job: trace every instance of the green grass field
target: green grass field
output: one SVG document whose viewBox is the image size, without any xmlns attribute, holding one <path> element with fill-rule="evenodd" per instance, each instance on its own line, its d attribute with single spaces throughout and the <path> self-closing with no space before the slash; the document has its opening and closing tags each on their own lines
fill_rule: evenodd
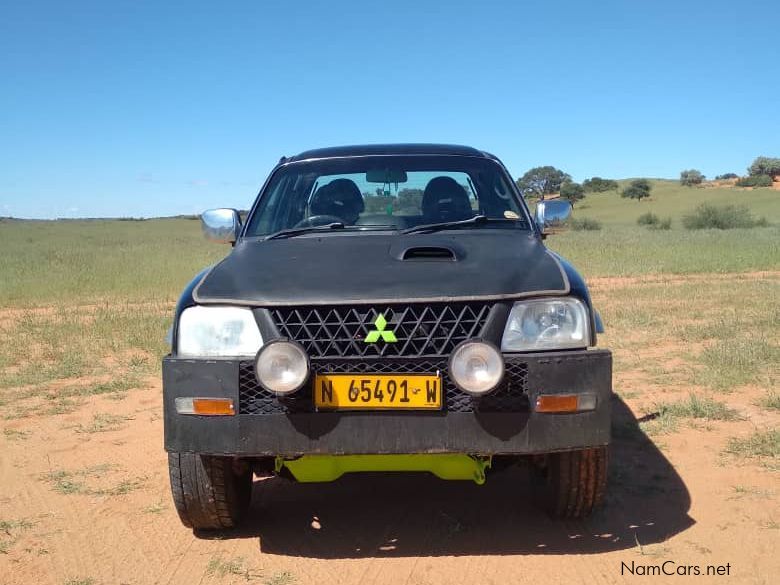
<svg viewBox="0 0 780 585">
<path fill-rule="evenodd" d="M 735 188 L 683 188 L 676 181 L 652 180 L 653 188 L 650 199 L 639 201 L 621 198 L 617 191 L 589 195 L 575 206 L 574 217 L 595 219 L 603 225 L 600 231 L 569 231 L 549 237 L 546 243 L 575 264 L 586 277 L 638 275 L 660 273 L 680 274 L 741 272 L 777 269 L 780 265 L 780 191 L 769 189 L 748 190 Z M 681 218 L 703 203 L 718 205 L 745 205 L 755 218 L 765 217 L 770 225 L 764 228 L 725 230 L 685 230 Z M 672 217 L 672 230 L 651 230 L 637 225 L 637 217 L 649 211 L 662 218 Z"/>
<path fill-rule="evenodd" d="M 228 247 L 207 243 L 201 233 L 200 222 L 183 219 L 157 219 L 145 221 L 121 221 L 115 220 L 32 222 L 8 221 L 0 222 L 0 270 L 5 276 L 0 282 L 0 306 L 30 306 L 65 301 L 85 303 L 103 300 L 148 301 L 168 301 L 177 298 L 182 288 L 195 274 L 227 253 Z"/>
<path fill-rule="evenodd" d="M 649 211 L 661 217 L 672 217 L 675 228 L 683 228 L 679 219 L 701 203 L 746 205 L 754 215 L 766 217 L 769 222 L 776 225 L 780 222 L 780 191 L 767 188 L 749 190 L 744 188 L 688 187 L 681 186 L 678 181 L 666 180 L 651 180 L 652 189 L 650 198 L 639 201 L 621 198 L 618 191 L 604 193 L 588 194 L 585 199 L 575 205 L 575 214 L 595 218 L 604 224 L 604 229 L 620 227 L 635 227 L 638 216 Z M 620 181 L 622 187 L 628 180 Z"/>
<path fill-rule="evenodd" d="M 765 189 L 754 190 L 681 187 L 672 181 L 655 181 L 652 199 L 639 202 L 620 198 L 617 192 L 590 195 L 575 207 L 575 217 L 591 217 L 602 223 L 601 231 L 571 231 L 551 236 L 546 244 L 573 262 L 586 277 L 671 273 L 675 274 L 772 270 L 780 268 L 780 191 Z M 0 272 L 5 276 L 0 282 L 0 307 L 34 306 L 78 299 L 79 304 L 109 299 L 132 301 L 168 301 L 176 299 L 182 287 L 202 268 L 218 260 L 230 248 L 206 242 L 201 234 L 199 222 L 185 219 L 158 219 L 145 221 L 76 221 L 36 222 L 0 221 Z M 684 230 L 680 218 L 704 201 L 720 204 L 743 202 L 755 216 L 767 218 L 771 226 L 744 230 Z M 637 216 L 648 211 L 673 218 L 672 230 L 654 231 L 636 225 Z"/>
<path fill-rule="evenodd" d="M 587 279 L 599 276 L 625 276 L 667 273 L 674 274 L 746 272 L 764 270 L 777 270 L 780 266 L 780 227 L 774 226 L 744 230 L 711 230 L 689 231 L 677 226 L 668 231 L 653 231 L 637 226 L 617 226 L 612 228 L 606 223 L 600 231 L 586 232 L 568 232 L 548 237 L 547 245 L 572 262 Z"/>
</svg>

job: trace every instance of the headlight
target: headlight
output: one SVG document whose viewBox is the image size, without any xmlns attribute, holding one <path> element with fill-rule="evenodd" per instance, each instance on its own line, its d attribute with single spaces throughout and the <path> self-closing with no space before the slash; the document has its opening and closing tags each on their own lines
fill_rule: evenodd
<svg viewBox="0 0 780 585">
<path fill-rule="evenodd" d="M 228 356 L 233 357 L 254 356 L 262 345 L 262 338 L 251 310 L 246 308 L 234 307 L 216 307 L 197 306 L 184 309 L 179 320 L 177 342 L 177 355 L 184 357 L 211 357 Z"/>
<path fill-rule="evenodd" d="M 581 301 L 575 298 L 565 297 L 563 298 L 537 299 L 516 302 L 511 311 L 504 332 L 502 342 L 502 351 L 531 351 L 578 348 L 586 348 L 590 341 L 590 324 L 586 307 Z"/>
<path fill-rule="evenodd" d="M 459 389 L 473 395 L 483 395 L 495 389 L 504 377 L 504 365 L 503 358 L 497 348 L 492 344 L 477 340 L 468 340 L 457 346 L 450 357 L 449 368 L 450 377 Z"/>
<path fill-rule="evenodd" d="M 276 394 L 286 395 L 296 391 L 302 387 L 308 378 L 309 374 L 309 361 L 306 352 L 299 344 L 284 340 L 277 340 L 267 344 L 258 352 L 255 367 L 255 374 L 258 381 L 263 388 Z"/>
</svg>

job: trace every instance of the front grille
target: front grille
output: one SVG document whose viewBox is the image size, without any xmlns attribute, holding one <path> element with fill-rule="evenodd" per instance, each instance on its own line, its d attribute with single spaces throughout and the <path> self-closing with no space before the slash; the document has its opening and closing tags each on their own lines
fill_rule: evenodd
<svg viewBox="0 0 780 585">
<path fill-rule="evenodd" d="M 436 304 L 385 305 L 377 306 L 341 306 L 294 308 L 278 308 L 270 310 L 273 319 L 281 335 L 301 344 L 311 358 L 326 357 L 403 357 L 448 356 L 460 342 L 478 336 L 487 318 L 491 305 L 484 303 L 440 303 Z M 391 333 L 397 341 L 389 341 L 381 336 L 376 342 L 369 343 L 365 340 L 373 330 L 382 333 Z M 378 327 L 376 323 L 381 314 L 387 325 Z"/>
<path fill-rule="evenodd" d="M 312 375 L 319 373 L 360 373 L 377 374 L 430 373 L 441 371 L 444 391 L 443 410 L 449 412 L 515 412 L 528 410 L 527 386 L 528 366 L 524 361 L 511 358 L 506 359 L 506 375 L 499 388 L 484 397 L 476 399 L 457 389 L 448 376 L 446 359 L 422 359 L 377 360 L 352 360 L 312 359 Z M 239 367 L 239 414 L 261 415 L 270 414 L 286 414 L 314 412 L 311 383 L 289 397 L 278 398 L 260 387 L 255 378 L 253 361 L 243 361 Z"/>
</svg>

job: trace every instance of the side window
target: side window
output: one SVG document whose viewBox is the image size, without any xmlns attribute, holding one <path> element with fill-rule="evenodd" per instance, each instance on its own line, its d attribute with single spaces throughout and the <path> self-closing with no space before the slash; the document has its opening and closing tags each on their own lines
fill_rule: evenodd
<svg viewBox="0 0 780 585">
<path fill-rule="evenodd" d="M 249 227 L 248 233 L 253 235 L 262 234 L 269 234 L 292 226 L 298 223 L 303 217 L 306 200 L 306 194 L 311 188 L 311 177 L 304 175 L 290 175 L 282 178 L 274 187 L 271 192 L 267 193 L 261 202 L 259 207 L 253 217 L 252 223 Z"/>
<path fill-rule="evenodd" d="M 461 185 L 464 189 L 469 197 L 470 202 L 472 210 L 476 212 L 481 210 L 480 202 L 477 197 L 471 180 L 467 176 L 467 183 L 461 183 Z"/>
</svg>

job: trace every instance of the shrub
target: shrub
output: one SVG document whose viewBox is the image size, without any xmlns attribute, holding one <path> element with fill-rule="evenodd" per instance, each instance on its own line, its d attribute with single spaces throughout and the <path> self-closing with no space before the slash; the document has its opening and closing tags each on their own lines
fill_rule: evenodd
<svg viewBox="0 0 780 585">
<path fill-rule="evenodd" d="M 586 192 L 605 192 L 619 189 L 618 188 L 618 183 L 614 180 L 599 178 L 601 177 L 593 177 L 593 178 L 585 180 L 582 185 Z"/>
<path fill-rule="evenodd" d="M 697 207 L 693 213 L 683 217 L 683 226 L 688 229 L 728 229 L 762 227 L 768 225 L 766 218 L 754 219 L 746 207 L 730 205 L 720 206 L 704 203 Z"/>
<path fill-rule="evenodd" d="M 724 180 L 737 179 L 738 175 L 734 173 L 724 173 L 726 174 L 719 175 L 715 177 L 715 180 Z"/>
<path fill-rule="evenodd" d="M 700 171 L 693 169 L 681 171 L 680 176 L 680 181 L 681 185 L 690 187 L 701 184 L 705 177 Z"/>
<path fill-rule="evenodd" d="M 621 197 L 635 199 L 639 201 L 643 198 L 649 197 L 652 186 L 648 180 L 644 179 L 636 179 L 621 191 Z"/>
<path fill-rule="evenodd" d="M 647 212 L 647 213 L 640 215 L 637 220 L 637 224 L 653 229 L 667 230 L 671 229 L 672 218 L 670 217 L 662 219 L 651 212 Z"/>
<path fill-rule="evenodd" d="M 737 180 L 736 185 L 742 187 L 771 187 L 773 183 L 772 179 L 769 175 L 763 174 L 745 177 L 744 177 Z"/>
<path fill-rule="evenodd" d="M 660 221 L 659 217 L 651 212 L 647 212 L 639 216 L 637 220 L 637 224 L 640 225 L 650 226 L 657 225 Z"/>
<path fill-rule="evenodd" d="M 601 230 L 601 223 L 594 219 L 590 218 L 575 218 L 570 220 L 569 224 L 573 230 L 578 231 L 596 231 Z"/>
</svg>

